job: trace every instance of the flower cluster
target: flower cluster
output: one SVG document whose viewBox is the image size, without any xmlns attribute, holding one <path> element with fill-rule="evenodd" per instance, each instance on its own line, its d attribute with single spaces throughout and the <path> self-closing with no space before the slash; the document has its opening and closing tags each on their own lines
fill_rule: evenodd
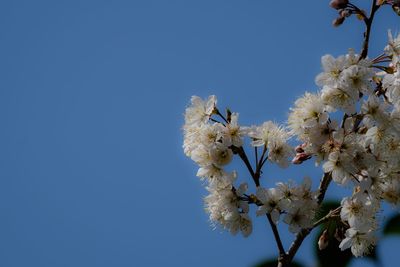
<svg viewBox="0 0 400 267">
<path fill-rule="evenodd" d="M 206 188 L 210 194 L 205 198 L 206 211 L 210 214 L 210 219 L 214 225 L 220 225 L 234 234 L 240 230 L 244 236 L 248 236 L 252 230 L 252 222 L 249 216 L 249 202 L 258 205 L 257 215 L 271 215 L 274 223 L 278 223 L 280 216 L 284 214 L 283 221 L 289 225 L 290 231 L 297 232 L 301 229 L 311 226 L 317 208 L 316 193 L 311 190 L 311 180 L 306 178 L 301 185 L 297 186 L 292 183 L 278 183 L 276 188 L 264 188 L 260 186 L 258 180 L 256 194 L 246 194 L 248 186 L 245 182 L 236 188 L 234 184 L 237 177 L 236 171 L 227 171 L 226 167 L 231 162 L 234 155 L 245 156 L 243 146 L 245 136 L 250 138 L 251 144 L 255 149 L 262 148 L 262 154 L 256 163 L 257 167 L 253 172 L 254 179 L 258 179 L 256 172 L 260 173 L 261 167 L 268 161 L 284 168 L 288 167 L 290 160 L 294 155 L 294 150 L 288 143 L 291 134 L 284 128 L 270 121 L 265 122 L 259 126 L 244 127 L 238 124 L 238 114 L 228 111 L 226 117 L 221 114 L 216 105 L 217 101 L 215 96 L 210 96 L 206 101 L 194 95 L 191 101 L 191 105 L 186 109 L 184 131 L 184 151 L 199 167 L 197 174 L 200 178 L 207 181 Z"/>
<path fill-rule="evenodd" d="M 257 215 L 265 215 L 266 213 L 270 214 L 273 221 L 276 225 L 278 222 L 281 214 L 284 214 L 283 222 L 289 225 L 289 230 L 295 234 L 304 228 L 310 228 L 312 225 L 318 205 L 316 201 L 317 192 L 311 190 L 311 179 L 307 177 L 300 186 L 295 186 L 293 182 L 286 183 L 278 182 L 276 187 L 266 189 L 261 187 L 257 188 L 256 195 L 261 204 L 257 211 Z"/>
<path fill-rule="evenodd" d="M 242 144 L 242 139 L 245 132 L 238 124 L 238 114 L 231 114 L 230 119 L 230 123 L 225 124 L 211 121 L 211 116 L 218 112 L 216 107 L 217 101 L 215 96 L 210 96 L 206 101 L 196 96 L 192 96 L 191 104 L 186 110 L 185 115 L 184 136 L 184 143 L 183 147 L 186 155 L 199 165 L 197 176 L 208 181 L 207 189 L 210 195 L 205 198 L 206 210 L 210 213 L 210 218 L 213 223 L 218 223 L 235 235 L 241 229 L 243 235 L 248 236 L 252 230 L 252 223 L 248 215 L 249 208 L 247 202 L 240 200 L 247 188 L 247 184 L 243 184 L 236 189 L 233 184 L 236 179 L 236 172 L 228 172 L 223 168 L 232 161 L 233 154 L 232 147 L 240 147 Z"/>
<path fill-rule="evenodd" d="M 314 94 L 308 93 L 296 101 L 289 116 L 288 124 L 292 133 L 304 144 L 300 147 L 308 157 L 315 157 L 317 164 L 322 163 L 323 172 L 330 174 L 333 181 L 340 185 L 354 186 L 352 197 L 345 197 L 342 201 L 341 218 L 349 227 L 340 245 L 342 249 L 350 248 L 355 256 L 361 256 L 368 252 L 375 241 L 375 232 L 378 227 L 377 214 L 380 210 L 382 199 L 396 206 L 400 203 L 400 66 L 399 58 L 400 36 L 394 38 L 389 32 L 389 45 L 385 49 L 386 53 L 373 60 L 362 59 L 351 50 L 348 54 L 337 58 L 327 55 L 322 57 L 323 72 L 316 77 L 316 84 L 321 87 L 320 91 Z M 339 112 L 344 115 L 341 124 L 336 119 Z M 390 65 L 386 67 L 378 64 L 390 61 Z M 378 68 L 379 72 L 373 71 Z"/>
<path fill-rule="evenodd" d="M 290 136 L 283 127 L 278 126 L 271 121 L 267 121 L 260 126 L 254 126 L 250 128 L 247 135 L 253 139 L 252 145 L 256 147 L 265 147 L 269 149 L 268 158 L 269 160 L 277 164 L 281 167 L 284 168 L 288 167 L 289 163 L 289 159 L 293 154 L 293 148 L 287 144 L 287 142 Z"/>
<path fill-rule="evenodd" d="M 329 55 L 323 56 L 321 61 L 323 71 L 314 79 L 319 91 L 313 93 L 307 92 L 296 100 L 290 111 L 286 126 L 267 121 L 257 126 L 240 126 L 238 122 L 239 115 L 228 110 L 224 116 L 217 107 L 216 96 L 203 100 L 195 95 L 185 113 L 184 138 L 184 152 L 200 167 L 196 175 L 205 181 L 209 195 L 205 199 L 205 206 L 213 224 L 221 226 L 234 234 L 240 231 L 247 237 L 252 231 L 249 204 L 256 204 L 256 216 L 266 215 L 270 224 L 280 253 L 279 266 L 288 266 L 305 237 L 316 227 L 330 220 L 335 221 L 335 238 L 340 241 L 339 247 L 343 250 L 348 249 L 357 257 L 368 254 L 376 243 L 376 233 L 379 228 L 379 217 L 384 201 L 397 209 L 400 205 L 400 35 L 395 36 L 389 30 L 388 43 L 382 54 L 372 59 L 368 58 L 368 49 L 372 22 L 375 14 L 383 5 L 389 5 L 400 16 L 400 0 L 373 0 L 370 15 L 348 0 L 331 0 L 329 5 L 339 13 L 333 24 L 338 27 L 352 14 L 365 24 L 364 42 L 360 55 L 350 48 L 347 54 L 336 57 Z M 262 169 L 267 161 L 285 169 L 290 163 L 298 165 L 313 158 L 324 174 L 317 189 L 312 190 L 310 178 L 305 178 L 299 186 L 292 181 L 277 183 L 275 187 L 261 187 Z M 320 217 L 321 205 L 331 181 L 349 190 L 349 194 L 342 199 L 339 207 Z M 227 168 L 234 157 L 240 157 L 256 186 L 256 193 L 248 193 L 247 182 L 236 186 L 237 172 Z M 287 252 L 284 248 L 276 225 L 281 220 L 288 225 L 291 233 L 299 233 Z M 332 231 L 324 229 L 318 243 L 320 249 L 326 248 Z M 254 151 L 254 161 L 248 157 L 244 148 L 247 138 Z M 292 148 L 289 142 L 293 136 L 301 143 Z"/>
<path fill-rule="evenodd" d="M 308 177 L 297 187 L 292 182 L 286 183 L 282 182 L 271 188 L 260 187 L 259 176 L 264 163 L 268 161 L 284 168 L 288 166 L 291 158 L 294 164 L 299 164 L 313 157 L 323 170 L 333 181 L 342 186 L 353 187 L 352 195 L 342 199 L 340 217 L 347 229 L 340 244 L 341 249 L 351 248 L 352 253 L 356 256 L 361 256 L 369 252 L 376 240 L 375 233 L 378 228 L 378 214 L 381 208 L 381 202 L 385 201 L 397 207 L 400 202 L 400 36 L 394 37 L 389 31 L 389 43 L 385 49 L 385 53 L 373 60 L 364 59 L 350 50 L 348 54 L 335 58 L 330 55 L 322 56 L 323 72 L 316 77 L 316 84 L 322 89 L 315 93 L 306 93 L 296 101 L 288 116 L 288 129 L 270 121 L 258 126 L 243 127 L 238 124 L 239 115 L 228 110 L 226 116 L 222 115 L 218 109 L 216 97 L 211 95 L 206 101 L 194 95 L 185 113 L 184 140 L 183 147 L 186 155 L 199 165 L 197 176 L 207 181 L 206 188 L 210 194 L 205 198 L 206 209 L 214 225 L 220 225 L 235 235 L 240 230 L 245 237 L 252 232 L 252 222 L 249 215 L 249 202 L 258 205 L 257 215 L 269 215 L 275 225 L 282 217 L 292 233 L 312 228 L 316 211 L 319 207 L 318 192 L 311 189 L 311 181 Z M 227 171 L 226 167 L 235 155 L 240 156 L 250 170 L 257 187 L 255 194 L 246 194 L 248 187 L 246 182 L 235 188 L 237 171 Z M 244 137 L 249 138 L 253 147 L 262 149 L 262 157 L 256 159 L 256 166 L 253 170 L 243 149 Z M 288 143 L 290 136 L 294 136 L 303 143 L 294 150 Z M 390 66 L 378 65 L 390 61 Z M 343 117 L 340 123 L 337 119 L 341 113 Z"/>
</svg>

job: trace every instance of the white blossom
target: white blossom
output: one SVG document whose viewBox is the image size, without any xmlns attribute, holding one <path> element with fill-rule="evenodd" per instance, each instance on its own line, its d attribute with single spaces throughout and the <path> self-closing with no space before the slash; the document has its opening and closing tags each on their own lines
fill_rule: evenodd
<svg viewBox="0 0 400 267">
<path fill-rule="evenodd" d="M 376 224 L 374 214 L 376 213 L 377 209 L 370 197 L 364 193 L 360 192 L 355 194 L 350 198 L 344 198 L 341 203 L 342 208 L 340 213 L 341 219 L 348 222 L 350 226 L 356 229 L 361 230 L 367 231 L 370 229 L 375 228 Z"/>
<path fill-rule="evenodd" d="M 294 155 L 294 151 L 292 147 L 285 142 L 271 142 L 270 147 L 269 145 L 268 160 L 271 162 L 275 163 L 282 168 L 285 168 L 289 166 L 290 158 Z"/>
<path fill-rule="evenodd" d="M 306 228 L 310 228 L 313 224 L 313 220 L 315 212 L 315 211 L 310 208 L 307 204 L 307 202 L 301 200 L 297 200 L 299 201 L 294 202 L 288 210 L 283 220 L 285 223 L 289 225 L 289 231 L 293 233 L 298 233 L 301 229 Z"/>
<path fill-rule="evenodd" d="M 370 125 L 372 125 L 375 123 L 381 124 L 385 124 L 389 119 L 389 115 L 386 111 L 388 108 L 386 104 L 380 100 L 377 96 L 373 95 L 371 95 L 367 100 L 363 101 L 361 108 L 361 111 L 364 115 L 364 122 Z"/>
<path fill-rule="evenodd" d="M 186 108 L 185 115 L 185 123 L 183 127 L 184 133 L 184 141 L 183 146 L 185 154 L 190 157 L 192 153 L 201 143 L 199 139 L 200 135 L 204 129 L 201 129 L 208 121 L 211 115 L 216 107 L 217 101 L 216 97 L 212 95 L 213 96 L 209 96 L 207 100 L 204 100 L 197 96 L 192 96 L 191 101 L 191 105 Z"/>
<path fill-rule="evenodd" d="M 288 167 L 290 160 L 288 159 L 294 155 L 294 150 L 287 142 L 290 136 L 288 132 L 284 128 L 277 125 L 270 121 L 267 121 L 260 126 L 251 128 L 248 134 L 253 140 L 252 145 L 256 147 L 261 146 L 265 146 L 269 150 L 268 155 L 268 160 L 279 165 L 280 167 L 284 168 Z"/>
<path fill-rule="evenodd" d="M 248 204 L 245 202 L 240 200 L 239 198 L 247 189 L 247 184 L 243 184 L 235 191 L 232 186 L 220 187 L 209 187 L 210 194 L 204 199 L 206 207 L 206 211 L 210 214 L 210 218 L 211 222 L 216 223 L 229 230 L 234 235 L 241 231 L 244 236 L 246 237 L 250 235 L 252 231 L 252 223 L 250 218 L 248 215 Z"/>
<path fill-rule="evenodd" d="M 355 90 L 347 85 L 341 84 L 339 83 L 332 86 L 324 86 L 321 92 L 322 94 L 321 96 L 325 104 L 334 109 L 338 109 L 343 111 L 347 113 L 347 114 L 351 114 L 355 113 L 356 107 L 356 103 L 359 98 L 359 91 Z"/>
<path fill-rule="evenodd" d="M 317 85 L 322 87 L 328 85 L 328 86 L 332 86 L 336 84 L 340 79 L 340 75 L 347 65 L 347 61 L 345 56 L 341 56 L 335 59 L 332 55 L 326 55 L 321 58 L 321 62 L 323 69 L 324 72 L 321 73 L 317 76 L 315 81 Z"/>
<path fill-rule="evenodd" d="M 280 143 L 285 142 L 289 139 L 289 134 L 287 133 L 283 127 L 279 126 L 271 121 L 266 121 L 268 122 L 264 122 L 261 126 L 251 128 L 249 131 L 248 135 L 253 139 L 252 145 L 256 147 L 263 146 L 267 146 L 267 147 L 277 142 Z"/>
<path fill-rule="evenodd" d="M 207 100 L 204 100 L 197 96 L 192 96 L 191 101 L 191 105 L 186 109 L 185 116 L 185 125 L 186 127 L 196 125 L 194 126 L 199 126 L 202 124 L 206 123 L 216 107 L 217 101 L 216 97 L 214 95 L 210 96 L 209 96 Z"/>
<path fill-rule="evenodd" d="M 350 248 L 354 256 L 359 257 L 369 253 L 376 241 L 376 239 L 373 233 L 373 231 L 364 232 L 360 232 L 352 228 L 350 228 L 345 232 L 346 237 L 347 238 L 343 239 L 339 246 L 342 250 L 344 250 Z"/>
<path fill-rule="evenodd" d="M 322 100 L 321 95 L 317 94 L 305 93 L 304 96 L 296 100 L 295 105 L 291 110 L 288 120 L 288 124 L 291 129 L 291 133 L 298 136 L 303 141 L 307 140 L 307 135 L 312 132 L 314 128 L 324 124 L 328 122 L 328 116 L 327 107 Z"/>
<path fill-rule="evenodd" d="M 325 173 L 331 173 L 333 181 L 341 185 L 345 185 L 351 180 L 352 180 L 355 173 L 356 169 L 352 162 L 351 157 L 345 153 L 340 153 L 338 150 L 329 154 L 328 160 L 323 165 L 323 169 Z"/>
<path fill-rule="evenodd" d="M 390 103 L 394 104 L 394 105 L 398 106 L 398 102 L 400 101 L 400 71 L 398 70 L 392 74 L 386 74 L 383 79 L 382 84 L 383 89 L 386 91 L 385 95 Z"/>
<path fill-rule="evenodd" d="M 279 188 L 271 188 L 267 189 L 259 187 L 258 186 L 256 195 L 263 205 L 258 208 L 257 213 L 258 216 L 268 213 L 270 214 L 272 219 L 275 224 L 279 221 L 280 213 L 287 208 L 289 203 L 287 199 L 284 198 L 283 192 L 280 191 Z"/>
<path fill-rule="evenodd" d="M 238 147 L 242 146 L 243 142 L 243 137 L 247 134 L 247 130 L 239 125 L 238 121 L 239 115 L 238 113 L 232 113 L 230 122 L 227 124 L 226 129 L 226 135 L 229 137 L 231 146 L 232 145 Z"/>
<path fill-rule="evenodd" d="M 211 160 L 212 160 L 215 165 L 219 166 L 223 166 L 228 164 L 231 162 L 233 154 L 231 149 L 224 144 L 219 142 L 215 142 L 211 147 L 209 151 Z"/>
<path fill-rule="evenodd" d="M 368 129 L 365 135 L 365 145 L 370 148 L 372 152 L 376 155 L 379 155 L 381 151 L 385 151 L 389 146 L 393 138 L 393 137 L 390 133 L 390 129 L 387 128 L 383 126 L 375 126 Z"/>
<path fill-rule="evenodd" d="M 376 233 L 380 223 L 379 217 L 383 201 L 398 209 L 400 203 L 400 34 L 395 37 L 389 31 L 389 41 L 385 49 L 386 56 L 380 56 L 373 60 L 362 58 L 351 49 L 347 54 L 335 58 L 330 55 L 323 56 L 321 60 L 323 71 L 314 79 L 320 88 L 316 93 L 306 93 L 296 100 L 288 116 L 287 127 L 268 120 L 259 126 L 246 127 L 238 124 L 239 113 L 229 113 L 226 119 L 218 112 L 216 96 L 211 96 L 204 100 L 196 96 L 192 97 L 190 106 L 186 108 L 185 117 L 183 146 L 185 154 L 193 160 L 198 166 L 197 176 L 203 180 L 209 193 L 205 198 L 205 208 L 213 225 L 220 226 L 234 234 L 240 232 L 245 236 L 251 235 L 252 227 L 249 204 L 257 205 L 256 216 L 268 214 L 275 225 L 281 220 L 287 224 L 290 232 L 297 233 L 304 229 L 312 228 L 315 221 L 316 213 L 320 206 L 321 191 L 312 189 L 311 178 L 305 178 L 299 186 L 291 180 L 278 182 L 275 187 L 264 188 L 260 184 L 266 180 L 258 180 L 262 174 L 260 162 L 267 160 L 283 168 L 288 167 L 291 158 L 297 153 L 293 160 L 294 164 L 300 164 L 311 158 L 315 159 L 316 165 L 321 164 L 324 173 L 339 185 L 353 186 L 351 194 L 342 198 L 340 209 L 340 219 L 347 229 L 339 247 L 343 250 L 350 248 L 353 254 L 357 257 L 367 254 L 376 243 Z M 243 160 L 257 186 L 255 194 L 247 193 L 248 187 L 245 183 L 236 188 L 237 172 L 228 166 L 236 155 Z M 254 158 L 244 155 L 245 138 L 249 138 L 249 143 L 256 148 Z M 386 63 L 388 58 L 392 61 L 387 68 L 378 66 L 384 72 L 375 72 L 376 64 Z M 291 137 L 295 137 L 302 142 L 294 149 L 289 143 Z M 327 243 L 324 236 L 318 244 L 323 248 Z M 259 147 L 263 149 L 261 159 Z"/>
<path fill-rule="evenodd" d="M 371 81 L 374 74 L 373 70 L 371 68 L 356 64 L 347 68 L 342 72 L 341 77 L 340 84 L 343 84 L 343 87 L 351 88 L 351 90 L 356 90 L 361 93 L 369 95 L 372 93 L 372 86 Z"/>
<path fill-rule="evenodd" d="M 390 56 L 392 56 L 392 60 L 393 64 L 397 64 L 400 60 L 400 34 L 399 34 L 395 37 L 394 38 L 390 30 L 388 32 L 388 40 L 389 38 L 388 44 L 385 48 L 385 52 Z"/>
</svg>

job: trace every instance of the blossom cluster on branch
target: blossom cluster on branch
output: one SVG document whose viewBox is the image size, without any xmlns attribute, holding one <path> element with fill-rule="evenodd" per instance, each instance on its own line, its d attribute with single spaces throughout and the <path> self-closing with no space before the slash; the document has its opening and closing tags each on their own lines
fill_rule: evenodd
<svg viewBox="0 0 400 267">
<path fill-rule="evenodd" d="M 220 226 L 235 234 L 240 231 L 245 237 L 252 233 L 252 220 L 249 214 L 249 203 L 257 206 L 256 216 L 267 215 L 275 232 L 278 246 L 282 246 L 275 226 L 280 220 L 288 225 L 291 232 L 296 233 L 312 230 L 316 223 L 316 213 L 321 204 L 330 179 L 338 185 L 352 188 L 352 194 L 343 198 L 338 211 L 327 215 L 339 217 L 345 227 L 336 237 L 341 242 L 339 246 L 342 250 L 350 248 L 354 256 L 366 255 L 376 243 L 376 232 L 379 227 L 379 215 L 383 201 L 398 207 L 400 203 L 400 35 L 393 36 L 389 30 L 389 41 L 382 54 L 372 59 L 366 57 L 367 43 L 362 54 L 357 54 L 351 49 L 344 55 L 337 57 L 326 55 L 322 57 L 322 72 L 314 79 L 319 89 L 316 93 L 307 92 L 295 102 L 290 111 L 286 126 L 269 121 L 257 126 L 243 126 L 238 123 L 239 115 L 228 110 L 223 115 L 218 108 L 216 96 L 210 96 L 207 100 L 193 95 L 185 114 L 183 151 L 200 167 L 196 175 L 205 180 L 209 194 L 205 199 L 206 210 L 215 226 Z M 324 173 L 325 184 L 313 191 L 310 178 L 305 178 L 301 184 L 297 185 L 292 181 L 277 183 L 275 187 L 262 187 L 260 181 L 262 169 L 267 162 L 285 168 L 292 164 L 300 164 L 313 158 L 317 166 L 321 166 Z M 248 188 L 246 183 L 235 185 L 237 172 L 226 169 L 235 155 L 239 157 L 245 164 L 256 186 L 256 192 L 247 194 Z M 360 14 L 360 10 L 346 1 L 333 1 L 333 8 Z M 250 163 L 244 148 L 245 138 L 249 139 L 254 151 L 255 164 Z M 290 138 L 294 138 L 300 142 L 295 148 L 289 143 Z M 395 9 L 400 2 L 380 1 L 391 5 Z M 363 13 L 369 28 L 372 21 Z"/>
</svg>

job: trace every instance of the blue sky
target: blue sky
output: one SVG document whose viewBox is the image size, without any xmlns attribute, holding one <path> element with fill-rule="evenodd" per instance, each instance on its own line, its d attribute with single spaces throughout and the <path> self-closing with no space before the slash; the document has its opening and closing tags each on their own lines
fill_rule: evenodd
<svg viewBox="0 0 400 267">
<path fill-rule="evenodd" d="M 217 230 L 213 231 L 203 210 L 202 198 L 206 193 L 196 175 L 195 165 L 183 155 L 181 130 L 184 110 L 192 95 L 217 94 L 221 108 L 228 106 L 239 113 L 242 124 L 256 124 L 268 120 L 285 122 L 290 105 L 306 90 L 315 91 L 314 78 L 320 70 L 320 57 L 327 53 L 338 55 L 346 53 L 349 47 L 360 48 L 362 37 L 362 25 L 352 18 L 340 28 L 332 28 L 331 23 L 336 14 L 328 6 L 328 1 L 208 0 L 198 1 L 176 0 L 128 1 L 8 1 L 0 4 L 0 266 L 11 267 L 36 266 L 40 267 L 155 266 L 248 266 L 264 258 L 277 255 L 270 230 L 262 219 L 257 219 L 253 236 L 246 239 Z M 377 55 L 385 45 L 388 27 L 399 32 L 399 19 L 390 12 L 380 12 L 372 36 L 371 55 Z M 316 183 L 320 172 L 310 164 L 298 169 L 294 168 L 284 171 L 271 167 L 264 172 L 267 182 L 291 178 L 298 181 L 305 175 L 310 175 Z M 381 249 L 386 266 L 400 258 L 392 253 L 396 239 L 384 240 Z M 299 252 L 298 260 L 309 265 L 313 262 L 309 239 Z M 329 197 L 333 198 L 342 192 L 332 187 Z M 284 244 L 288 245 L 293 236 L 284 234 Z M 369 266 L 364 261 L 352 266 Z"/>
</svg>

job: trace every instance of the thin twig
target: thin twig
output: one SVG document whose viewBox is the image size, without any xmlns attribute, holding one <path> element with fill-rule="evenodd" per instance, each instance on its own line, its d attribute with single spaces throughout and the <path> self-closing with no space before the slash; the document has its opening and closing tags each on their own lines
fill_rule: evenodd
<svg viewBox="0 0 400 267">
<path fill-rule="evenodd" d="M 360 60 L 366 58 L 368 54 L 369 42 L 372 25 L 373 20 L 376 12 L 379 8 L 380 6 L 376 4 L 376 0 L 372 0 L 372 4 L 371 8 L 370 15 L 369 17 L 364 19 L 366 26 L 366 30 L 364 34 L 364 40 L 361 54 L 360 55 Z"/>
<path fill-rule="evenodd" d="M 259 158 L 258 167 L 258 172 L 261 172 L 261 170 L 263 166 L 268 158 L 268 157 L 269 156 L 265 157 L 267 149 L 267 147 L 268 146 L 264 145 L 262 154 L 260 160 Z"/>
<path fill-rule="evenodd" d="M 242 160 L 245 164 L 253 179 L 255 184 L 258 187 L 260 185 L 259 180 L 256 175 L 247 156 L 245 151 L 244 151 L 243 147 L 238 147 L 232 146 L 231 148 L 234 153 L 237 153 Z"/>
<path fill-rule="evenodd" d="M 229 124 L 229 122 L 225 117 L 223 114 L 222 115 L 218 109 L 216 109 L 216 114 L 220 117 L 225 121 L 225 123 Z"/>
<path fill-rule="evenodd" d="M 329 213 L 323 217 L 313 224 L 313 229 L 329 220 L 333 218 L 334 217 L 338 216 L 337 213 L 338 212 L 340 211 L 342 207 L 340 205 L 339 207 L 333 210 L 329 211 Z"/>
<path fill-rule="evenodd" d="M 221 125 L 225 126 L 225 124 L 215 119 L 211 118 L 208 119 L 213 122 L 223 124 Z"/>
<path fill-rule="evenodd" d="M 268 157 L 267 157 L 264 159 L 267 149 L 266 145 L 264 145 L 262 154 L 257 164 L 256 172 L 255 174 L 258 180 L 260 179 L 262 171 L 262 168 L 265 162 Z"/>
<path fill-rule="evenodd" d="M 267 217 L 270 224 L 276 241 L 278 248 L 280 256 L 281 258 L 286 257 L 286 253 L 281 240 L 278 230 L 275 223 L 274 223 L 270 214 L 268 213 L 267 212 Z"/>
<path fill-rule="evenodd" d="M 257 164 L 256 163 L 257 166 L 256 171 L 254 171 L 243 148 L 244 147 L 232 147 L 233 151 L 239 155 L 239 156 L 245 164 L 253 179 L 257 187 L 260 186 L 259 177 L 260 179 L 262 164 L 263 166 L 263 159 L 265 155 L 267 149 L 266 146 L 264 146 L 262 155 Z M 279 260 L 287 257 L 286 253 L 281 240 L 279 232 L 275 224 L 272 219 L 271 215 L 268 213 L 265 215 L 267 215 L 268 221 L 270 225 L 279 250 Z M 250 197 L 249 196 L 249 200 L 258 205 L 259 200 L 254 200 Z"/>
<path fill-rule="evenodd" d="M 254 148 L 255 152 L 255 160 L 256 164 L 256 168 L 257 170 L 259 165 L 258 160 L 258 147 L 255 146 Z"/>
</svg>

